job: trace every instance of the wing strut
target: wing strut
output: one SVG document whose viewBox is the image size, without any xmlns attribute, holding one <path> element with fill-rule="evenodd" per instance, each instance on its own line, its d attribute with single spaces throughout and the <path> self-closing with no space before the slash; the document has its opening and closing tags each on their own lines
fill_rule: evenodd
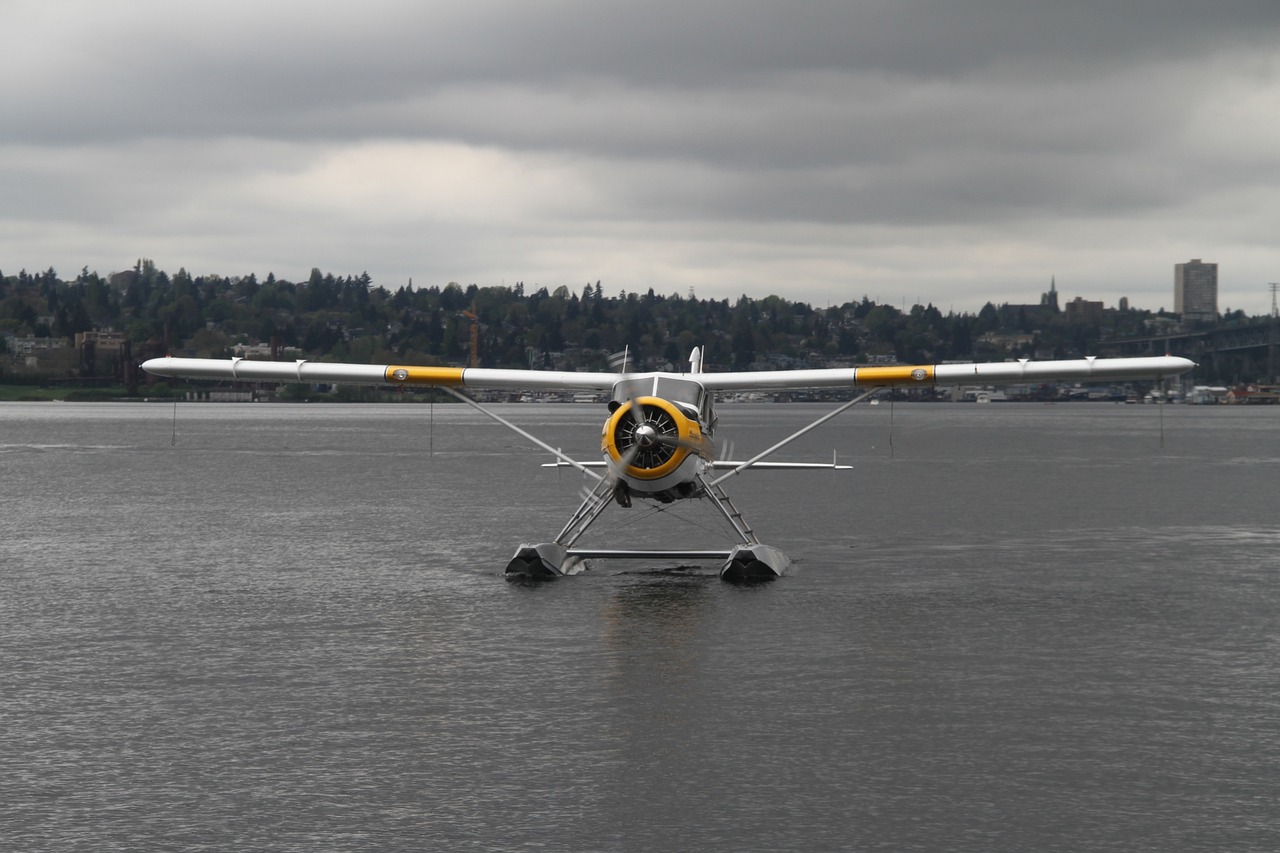
<svg viewBox="0 0 1280 853">
<path fill-rule="evenodd" d="M 471 406 L 486 416 L 505 426 L 551 453 L 568 464 L 597 480 L 604 480 L 603 476 L 539 439 L 528 432 L 484 407 L 467 396 L 448 386 L 439 387 L 461 401 Z"/>
<path fill-rule="evenodd" d="M 712 487 L 716 486 L 725 480 L 749 468 L 756 463 L 829 420 L 842 413 L 859 402 L 881 391 L 884 386 L 877 386 L 858 396 L 803 428 L 712 481 L 707 486 Z"/>
</svg>

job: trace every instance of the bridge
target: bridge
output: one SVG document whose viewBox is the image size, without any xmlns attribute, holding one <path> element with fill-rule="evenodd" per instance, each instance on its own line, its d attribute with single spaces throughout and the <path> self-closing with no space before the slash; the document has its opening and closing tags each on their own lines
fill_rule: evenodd
<svg viewBox="0 0 1280 853">
<path fill-rule="evenodd" d="M 1280 334 L 1274 317 L 1268 321 L 1225 325 L 1200 330 L 1114 340 L 1101 342 L 1101 347 L 1109 354 L 1128 356 L 1161 355 L 1167 354 L 1181 356 L 1200 362 L 1207 357 L 1220 356 L 1228 358 L 1267 355 L 1268 375 L 1275 376 L 1277 349 L 1280 345 Z"/>
</svg>

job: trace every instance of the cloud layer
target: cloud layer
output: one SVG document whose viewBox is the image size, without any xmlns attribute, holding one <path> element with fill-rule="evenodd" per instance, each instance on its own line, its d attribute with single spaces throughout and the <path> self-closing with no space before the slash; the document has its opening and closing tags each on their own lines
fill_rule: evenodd
<svg viewBox="0 0 1280 853">
<path fill-rule="evenodd" d="M 146 256 L 166 269 L 303 278 L 313 265 L 341 274 L 367 270 L 385 287 L 447 283 L 580 285 L 600 278 L 608 291 L 646 289 L 721 297 L 775 293 L 820 305 L 871 297 L 976 311 L 986 301 L 1034 301 L 1054 276 L 1063 295 L 1172 308 L 1172 264 L 1197 256 L 1220 263 L 1220 307 L 1269 311 L 1268 282 L 1280 280 L 1280 9 L 1273 2 L 1202 4 L 1175 2 L 1027 4 L 1010 0 L 780 3 L 560 2 L 162 3 L 8 2 L 0 12 L 10 42 L 0 86 L 0 269 L 119 270 Z"/>
</svg>

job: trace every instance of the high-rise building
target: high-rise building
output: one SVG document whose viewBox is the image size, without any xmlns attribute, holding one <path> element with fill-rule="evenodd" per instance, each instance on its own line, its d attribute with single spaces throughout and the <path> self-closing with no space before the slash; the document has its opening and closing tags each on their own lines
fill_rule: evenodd
<svg viewBox="0 0 1280 853">
<path fill-rule="evenodd" d="M 1174 287 L 1174 311 L 1182 315 L 1183 320 L 1216 320 L 1218 316 L 1217 303 L 1217 293 L 1218 263 L 1206 263 L 1197 258 L 1185 263 L 1175 264 Z"/>
</svg>

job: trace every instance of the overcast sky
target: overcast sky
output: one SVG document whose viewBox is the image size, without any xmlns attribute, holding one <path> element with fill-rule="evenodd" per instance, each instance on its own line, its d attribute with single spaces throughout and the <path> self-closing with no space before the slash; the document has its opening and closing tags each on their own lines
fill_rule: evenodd
<svg viewBox="0 0 1280 853">
<path fill-rule="evenodd" d="M 0 271 L 116 272 L 148 257 L 164 270 L 305 279 L 312 267 L 342 275 L 368 271 L 381 286 L 446 284 L 580 286 L 600 279 L 607 294 L 640 289 L 721 298 L 775 294 L 820 306 L 860 299 L 976 312 L 985 302 L 1035 302 L 1055 276 L 1060 296 L 1172 309 L 1173 264 L 1195 258 L 1219 263 L 1220 310 L 1270 311 L 1269 282 L 1280 281 L 1280 1 L 1180 0 L 861 0 L 809 2 L 374 0 L 317 2 L 125 0 L 0 0 Z"/>
</svg>

